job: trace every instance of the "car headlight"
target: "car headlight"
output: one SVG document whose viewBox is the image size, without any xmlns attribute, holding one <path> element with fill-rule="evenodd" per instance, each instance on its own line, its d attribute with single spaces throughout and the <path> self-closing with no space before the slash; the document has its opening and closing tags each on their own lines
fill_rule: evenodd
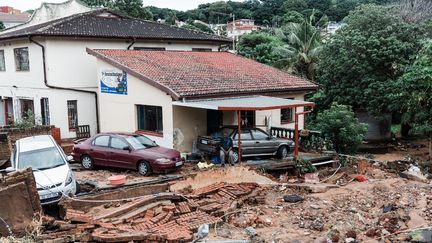
<svg viewBox="0 0 432 243">
<path fill-rule="evenodd" d="M 157 163 L 169 163 L 172 161 L 170 159 L 164 158 L 160 158 L 155 160 Z"/>
<path fill-rule="evenodd" d="M 71 171 L 69 171 L 65 182 L 65 186 L 66 186 L 72 183 L 73 179 L 73 176 Z"/>
</svg>

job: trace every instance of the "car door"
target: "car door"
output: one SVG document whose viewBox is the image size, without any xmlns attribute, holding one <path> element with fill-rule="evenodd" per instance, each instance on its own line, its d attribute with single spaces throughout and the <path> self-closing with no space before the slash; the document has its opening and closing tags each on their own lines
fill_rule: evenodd
<svg viewBox="0 0 432 243">
<path fill-rule="evenodd" d="M 103 135 L 96 137 L 91 143 L 91 144 L 90 148 L 88 152 L 88 153 L 93 160 L 96 165 L 99 165 L 110 166 L 110 163 L 111 162 L 107 161 L 107 154 L 110 150 L 109 145 L 110 136 L 108 135 Z"/>
<path fill-rule="evenodd" d="M 275 143 L 268 134 L 263 131 L 259 129 L 252 129 L 251 131 L 254 142 L 255 152 L 258 154 L 270 154 L 275 152 Z"/>
<path fill-rule="evenodd" d="M 242 155 L 246 155 L 255 154 L 254 149 L 254 142 L 251 135 L 250 129 L 243 129 L 242 128 L 240 137 L 241 143 Z M 233 142 L 234 144 L 238 144 L 238 140 L 237 131 L 234 131 L 233 136 Z"/>
<path fill-rule="evenodd" d="M 107 156 L 112 166 L 124 168 L 135 168 L 135 162 L 132 155 L 130 146 L 126 141 L 125 139 L 119 136 L 112 136 L 110 142 L 110 150 Z M 125 148 L 130 148 L 126 150 Z"/>
</svg>

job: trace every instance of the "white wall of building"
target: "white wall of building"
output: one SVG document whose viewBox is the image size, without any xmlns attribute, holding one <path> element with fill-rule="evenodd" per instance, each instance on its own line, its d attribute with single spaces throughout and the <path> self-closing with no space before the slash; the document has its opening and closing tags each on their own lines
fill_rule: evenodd
<svg viewBox="0 0 432 243">
<path fill-rule="evenodd" d="M 50 120 L 50 124 L 61 128 L 62 138 L 72 138 L 76 136 L 75 131 L 69 131 L 67 116 L 67 100 L 78 100 L 78 119 L 79 125 L 90 125 L 92 134 L 96 133 L 96 118 L 95 99 L 93 94 L 70 91 L 65 91 L 54 89 L 48 89 L 44 83 L 42 49 L 35 44 L 27 40 L 13 41 L 0 42 L 0 50 L 4 50 L 5 55 L 6 71 L 0 71 L 0 96 L 11 97 L 25 97 L 34 101 L 35 111 L 36 117 L 41 117 L 40 98 L 44 97 L 49 98 Z M 98 86 L 96 58 L 86 53 L 86 48 L 99 49 L 125 49 L 131 44 L 124 40 L 111 41 L 91 40 L 70 40 L 58 38 L 51 38 L 47 40 L 40 38 L 34 39 L 45 47 L 46 53 L 47 76 L 48 82 L 51 85 L 85 90 L 96 91 Z M 218 51 L 218 45 L 205 44 L 177 43 L 164 43 L 136 42 L 133 47 L 164 47 L 168 50 L 185 50 L 190 51 L 194 48 L 210 48 L 214 51 Z M 15 71 L 14 48 L 29 47 L 29 57 L 30 71 Z M 19 120 L 19 111 L 15 109 L 16 114 L 15 119 Z M 172 142 L 166 144 L 172 146 Z"/>
<path fill-rule="evenodd" d="M 76 40 L 54 39 L 46 40 L 47 60 L 47 65 L 49 72 L 49 79 L 51 84 L 58 85 L 66 85 L 69 87 L 75 87 L 96 88 L 97 82 L 95 75 L 95 71 L 96 67 L 95 58 L 86 52 L 86 48 L 95 49 L 126 49 L 131 44 L 125 40 L 110 41 L 90 40 Z M 158 48 L 162 47 L 168 50 L 175 50 L 190 51 L 194 48 L 209 48 L 214 51 L 218 51 L 218 45 L 200 44 L 172 43 L 136 42 L 131 49 L 135 47 L 154 47 Z"/>
<path fill-rule="evenodd" d="M 170 148 L 173 148 L 173 113 L 172 100 L 171 96 L 131 75 L 128 74 L 128 94 L 124 95 L 103 93 L 98 88 L 99 98 L 100 124 L 101 132 L 108 132 L 112 131 L 123 132 L 134 132 L 138 130 L 136 105 L 141 105 L 162 106 L 163 131 L 163 135 L 159 136 L 147 136 L 162 146 Z M 97 60 L 97 72 L 100 76 L 102 70 L 115 70 L 116 68 L 109 64 L 100 60 Z"/>
</svg>

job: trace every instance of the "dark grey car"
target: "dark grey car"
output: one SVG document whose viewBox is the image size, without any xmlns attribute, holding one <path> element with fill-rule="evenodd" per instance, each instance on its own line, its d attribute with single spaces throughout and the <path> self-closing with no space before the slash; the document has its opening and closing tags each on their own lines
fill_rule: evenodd
<svg viewBox="0 0 432 243">
<path fill-rule="evenodd" d="M 276 138 L 271 136 L 263 130 L 253 127 L 248 128 L 242 128 L 240 137 L 242 148 L 242 157 L 261 156 L 267 156 L 271 155 L 276 156 L 279 158 L 286 158 L 294 149 L 294 142 L 288 139 Z M 236 159 L 238 156 L 238 134 L 237 127 L 231 126 L 233 127 L 223 127 L 218 133 L 211 136 L 199 136 L 197 142 L 197 148 L 203 152 L 210 154 L 217 154 L 217 147 L 220 141 L 220 139 L 224 134 L 228 134 L 233 140 L 233 145 Z"/>
</svg>

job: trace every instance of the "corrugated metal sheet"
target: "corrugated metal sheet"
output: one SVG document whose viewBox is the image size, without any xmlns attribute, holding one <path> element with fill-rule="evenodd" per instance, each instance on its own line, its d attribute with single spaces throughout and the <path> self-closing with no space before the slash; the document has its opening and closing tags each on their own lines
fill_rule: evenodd
<svg viewBox="0 0 432 243">
<path fill-rule="evenodd" d="M 245 97 L 233 97 L 223 98 L 207 99 L 197 100 L 175 101 L 174 100 L 173 105 L 178 106 L 197 108 L 203 109 L 216 110 L 268 110 L 285 108 L 289 108 L 310 106 L 314 106 L 315 103 L 296 100 L 273 97 L 265 96 L 247 96 Z"/>
</svg>

